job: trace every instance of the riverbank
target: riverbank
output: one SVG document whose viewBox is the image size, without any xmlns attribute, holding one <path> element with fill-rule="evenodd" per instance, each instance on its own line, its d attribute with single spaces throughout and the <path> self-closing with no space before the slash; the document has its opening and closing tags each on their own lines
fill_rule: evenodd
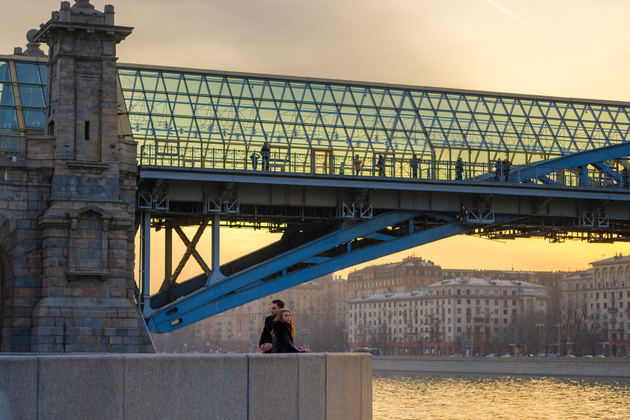
<svg viewBox="0 0 630 420">
<path fill-rule="evenodd" d="M 505 375 L 561 376 L 624 378 L 630 378 L 630 358 L 583 359 L 579 358 L 479 358 L 475 357 L 469 358 L 385 356 L 374 356 L 373 361 L 373 372 L 410 372 L 444 374 Z"/>
</svg>

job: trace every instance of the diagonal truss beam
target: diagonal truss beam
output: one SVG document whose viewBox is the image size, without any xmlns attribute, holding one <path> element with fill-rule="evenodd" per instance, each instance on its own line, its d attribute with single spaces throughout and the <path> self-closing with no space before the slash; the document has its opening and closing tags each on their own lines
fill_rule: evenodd
<svg viewBox="0 0 630 420">
<path fill-rule="evenodd" d="M 557 158 L 539 162 L 535 162 L 528 166 L 516 169 L 510 173 L 510 179 L 518 182 L 522 182 L 536 178 L 543 178 L 553 172 L 563 169 L 582 167 L 589 165 L 593 165 L 605 171 L 607 167 L 609 172 L 613 177 L 620 178 L 611 169 L 600 163 L 610 160 L 630 156 L 630 142 L 623 143 L 609 146 L 570 154 Z"/>
<path fill-rule="evenodd" d="M 182 227 L 175 227 L 174 229 L 186 247 L 186 250 L 173 274 L 170 278 L 166 278 L 160 289 L 162 291 L 174 285 L 178 277 L 181 273 L 191 255 L 193 256 L 204 272 L 208 277 L 211 273 L 211 270 L 196 250 L 196 246 L 201 238 L 209 222 L 208 220 L 204 220 L 199 227 L 192 241 L 189 240 L 181 228 Z"/>
<path fill-rule="evenodd" d="M 379 242 L 332 257 L 322 259 L 318 262 L 288 273 L 284 270 L 298 259 L 306 260 L 326 249 L 366 236 L 383 228 L 384 224 L 390 226 L 408 221 L 411 226 L 414 217 L 421 214 L 417 212 L 390 212 L 370 220 L 359 222 L 349 227 L 335 231 L 297 249 L 282 254 L 266 262 L 212 284 L 154 312 L 147 320 L 149 331 L 162 333 L 171 331 L 252 301 L 330 273 L 400 251 L 452 236 L 467 233 L 475 229 L 476 225 L 463 225 L 456 222 L 451 222 L 416 232 L 408 228 L 404 234 L 394 239 Z M 501 224 L 519 218 L 515 216 L 500 215 L 495 218 L 496 224 Z M 280 270 L 284 275 L 269 279 L 264 274 L 274 273 Z"/>
</svg>

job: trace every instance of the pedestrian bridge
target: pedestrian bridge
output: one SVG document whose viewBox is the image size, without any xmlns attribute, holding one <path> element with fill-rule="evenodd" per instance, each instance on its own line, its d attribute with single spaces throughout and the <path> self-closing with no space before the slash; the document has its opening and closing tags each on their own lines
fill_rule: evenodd
<svg viewBox="0 0 630 420">
<path fill-rule="evenodd" d="M 138 144 L 138 190 L 136 208 L 140 242 L 139 304 L 151 331 L 166 332 L 320 276 L 379 257 L 454 235 L 465 234 L 497 239 L 541 237 L 557 242 L 574 239 L 596 242 L 627 241 L 630 237 L 630 213 L 627 171 L 630 148 L 630 103 L 600 101 L 331 80 L 119 64 L 119 133 Z M 43 133 L 45 101 L 45 60 L 15 56 L 0 56 L 0 152 L 12 158 L 24 153 L 25 135 Z M 282 234 L 277 242 L 227 264 L 219 265 L 220 227 L 264 229 Z M 151 231 L 166 230 L 166 279 L 152 279 L 150 271 Z M 195 249 L 207 227 L 212 227 L 212 261 L 206 263 Z M 171 257 L 173 231 L 182 239 L 188 250 L 175 269 Z M 200 266 L 200 276 L 183 281 L 178 277 L 191 256 Z M 160 281 L 160 292 L 150 297 L 150 281 Z M 197 226 L 195 237 L 187 238 L 182 227 Z M 267 159 L 261 149 L 266 142 L 271 148 Z M 382 172 L 376 165 L 380 158 L 383 162 Z"/>
</svg>

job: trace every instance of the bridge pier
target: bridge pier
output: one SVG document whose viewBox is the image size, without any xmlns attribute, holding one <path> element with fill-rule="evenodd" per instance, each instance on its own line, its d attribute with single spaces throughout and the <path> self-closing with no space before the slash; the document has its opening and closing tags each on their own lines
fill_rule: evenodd
<svg viewBox="0 0 630 420">
<path fill-rule="evenodd" d="M 116 45 L 132 32 L 132 28 L 114 26 L 114 6 L 106 6 L 104 12 L 97 11 L 87 0 L 81 0 L 72 6 L 66 0 L 42 28 L 29 36 L 35 42 L 46 42 L 50 48 L 48 63 L 48 93 L 45 136 L 28 138 L 26 160 L 17 163 L 3 185 L 18 191 L 12 207 L 28 211 L 7 213 L 1 245 L 6 256 L 3 280 L 7 294 L 3 299 L 3 307 L 2 351 L 60 352 L 153 352 L 154 348 L 144 322 L 134 302 L 134 276 L 135 187 L 137 172 L 136 143 L 119 135 L 117 86 Z M 28 302 L 21 298 L 24 293 L 29 296 Z"/>
</svg>

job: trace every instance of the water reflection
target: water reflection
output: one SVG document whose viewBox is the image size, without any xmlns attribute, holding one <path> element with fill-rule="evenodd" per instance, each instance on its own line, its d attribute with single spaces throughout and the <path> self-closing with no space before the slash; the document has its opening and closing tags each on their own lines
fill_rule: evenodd
<svg viewBox="0 0 630 420">
<path fill-rule="evenodd" d="M 630 419 L 630 379 L 626 380 L 498 376 L 445 376 L 425 375 L 375 374 L 373 382 L 373 420 L 432 419 L 621 419 Z"/>
</svg>

